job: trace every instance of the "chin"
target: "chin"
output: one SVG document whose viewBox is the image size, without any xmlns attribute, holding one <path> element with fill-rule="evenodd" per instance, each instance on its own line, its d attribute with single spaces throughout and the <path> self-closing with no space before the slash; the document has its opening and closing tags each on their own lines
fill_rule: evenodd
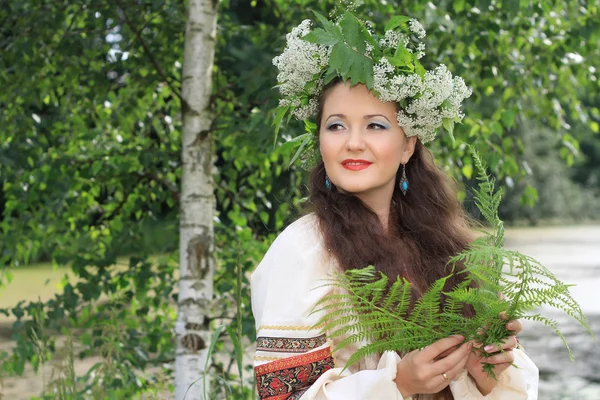
<svg viewBox="0 0 600 400">
<path fill-rule="evenodd" d="M 371 190 L 375 187 L 372 185 L 363 184 L 359 183 L 352 183 L 350 184 L 346 184 L 339 187 L 337 188 L 339 189 L 350 194 L 354 194 L 354 195 L 366 192 Z"/>
</svg>

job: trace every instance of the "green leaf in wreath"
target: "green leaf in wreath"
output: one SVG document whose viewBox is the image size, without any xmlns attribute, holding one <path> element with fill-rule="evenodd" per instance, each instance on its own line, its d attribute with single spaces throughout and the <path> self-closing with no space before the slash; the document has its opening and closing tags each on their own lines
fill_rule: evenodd
<svg viewBox="0 0 600 400">
<path fill-rule="evenodd" d="M 388 22 L 385 27 L 385 31 L 392 30 L 393 30 L 399 27 L 404 28 L 401 30 L 408 31 L 408 23 L 410 19 L 409 17 L 405 16 L 393 16 Z"/>
<path fill-rule="evenodd" d="M 346 12 L 340 24 L 342 30 L 343 36 L 345 40 L 350 47 L 356 51 L 361 55 L 365 54 L 367 44 L 363 25 L 352 13 Z"/>
<path fill-rule="evenodd" d="M 415 59 L 414 61 L 415 71 L 421 78 L 424 78 L 426 73 L 426 70 L 418 60 L 419 59 Z"/>
<path fill-rule="evenodd" d="M 332 46 L 339 42 L 340 40 L 335 34 L 327 31 L 321 28 L 316 28 L 303 37 L 303 39 L 311 43 L 315 43 L 321 45 Z"/>
<path fill-rule="evenodd" d="M 322 25 L 325 30 L 329 32 L 332 32 L 335 25 L 325 17 L 321 14 L 314 10 L 312 10 L 313 13 L 317 19 Z"/>
<path fill-rule="evenodd" d="M 403 63 L 408 64 L 412 64 L 415 59 L 415 56 L 405 47 L 404 43 L 400 42 L 398 46 L 393 57 L 403 61 Z"/>
<path fill-rule="evenodd" d="M 347 46 L 345 43 L 340 42 L 333 46 L 330 56 L 330 68 L 334 69 L 344 80 L 348 78 L 350 66 L 352 65 L 353 59 L 355 55 Z"/>
<path fill-rule="evenodd" d="M 444 128 L 449 134 L 453 144 L 455 144 L 455 139 L 453 134 L 454 128 L 454 122 L 452 119 L 448 118 L 444 118 L 443 121 L 443 126 Z"/>
<path fill-rule="evenodd" d="M 289 105 L 288 107 L 279 107 L 275 116 L 273 124 L 275 127 L 274 139 L 273 146 L 275 146 L 277 141 L 278 134 L 281 126 L 281 124 L 286 114 L 290 109 Z"/>
<path fill-rule="evenodd" d="M 313 140 L 313 138 L 314 134 L 313 134 L 309 132 L 306 133 L 301 135 L 294 139 L 297 140 L 301 140 L 301 143 L 298 149 L 290 162 L 288 166 L 288 168 L 292 166 L 296 161 L 303 153 L 306 148 L 310 145 Z"/>
<path fill-rule="evenodd" d="M 326 85 L 329 83 L 338 76 L 338 74 L 335 69 L 330 66 L 330 67 L 326 72 L 324 76 L 324 84 Z"/>
</svg>

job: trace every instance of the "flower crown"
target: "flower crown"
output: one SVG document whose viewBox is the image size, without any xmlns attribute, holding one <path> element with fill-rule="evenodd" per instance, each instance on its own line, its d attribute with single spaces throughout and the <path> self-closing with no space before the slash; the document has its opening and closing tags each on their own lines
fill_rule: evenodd
<svg viewBox="0 0 600 400">
<path fill-rule="evenodd" d="M 307 150 L 314 141 L 307 135 L 317 127 L 307 121 L 318 112 L 318 100 L 325 85 L 337 78 L 355 85 L 362 83 L 382 101 L 399 103 L 397 120 L 407 137 L 416 136 L 424 143 L 435 138 L 436 130 L 442 126 L 452 135 L 454 123 L 461 121 L 464 115 L 460 110 L 461 102 L 472 94 L 461 77 L 453 77 L 444 64 L 431 71 L 426 71 L 419 61 L 424 55 L 425 44 L 420 41 L 427 33 L 417 20 L 404 16 L 395 16 L 387 23 L 383 37 L 373 33 L 370 25 L 360 20 L 350 12 L 346 12 L 338 22 L 330 21 L 319 13 L 313 12 L 322 26 L 311 30 L 312 22 L 306 19 L 286 35 L 287 43 L 283 53 L 273 59 L 273 64 L 279 69 L 278 86 L 282 96 L 275 122 L 277 132 L 285 115 L 289 112 L 299 120 L 305 120 L 309 132 L 292 141 L 302 145 L 292 163 L 302 150 Z"/>
</svg>

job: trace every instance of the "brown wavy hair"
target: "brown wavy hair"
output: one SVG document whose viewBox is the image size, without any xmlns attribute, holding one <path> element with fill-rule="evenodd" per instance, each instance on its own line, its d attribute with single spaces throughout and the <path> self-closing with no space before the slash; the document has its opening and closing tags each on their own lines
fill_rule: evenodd
<svg viewBox="0 0 600 400">
<path fill-rule="evenodd" d="M 450 257 L 463 250 L 474 238 L 468 218 L 457 198 L 455 182 L 436 166 L 432 153 L 417 139 L 414 153 L 406 165 L 406 174 L 410 186 L 405 196 L 399 188 L 401 173 L 396 173 L 396 183 L 391 202 L 388 228 L 384 229 L 377 214 L 354 195 L 341 192 L 332 184 L 330 190 L 325 187 L 326 172 L 322 161 L 311 171 L 309 187 L 309 207 L 317 216 L 325 244 L 343 270 L 365 267 L 371 265 L 391 278 L 403 276 L 411 282 L 415 290 L 414 297 L 418 298 L 434 281 L 447 275 L 450 271 L 447 263 Z M 317 129 L 320 129 L 323 104 L 328 93 L 338 82 L 334 82 L 323 91 L 317 116 Z M 447 387 L 433 397 L 437 399 L 453 399 L 451 390 Z M 456 285 L 460 278 L 455 275 L 447 283 L 448 289 Z"/>
</svg>

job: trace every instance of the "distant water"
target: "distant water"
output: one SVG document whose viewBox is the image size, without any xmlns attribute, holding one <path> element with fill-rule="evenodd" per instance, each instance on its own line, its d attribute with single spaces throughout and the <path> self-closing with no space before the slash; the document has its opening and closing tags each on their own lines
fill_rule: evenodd
<svg viewBox="0 0 600 400">
<path fill-rule="evenodd" d="M 575 358 L 575 362 L 570 361 L 567 349 L 553 330 L 538 323 L 526 323 L 524 332 L 520 337 L 528 354 L 540 369 L 540 400 L 600 400 L 600 342 L 594 340 L 572 319 L 564 314 L 550 310 L 546 310 L 547 315 L 557 320 L 561 331 L 566 338 Z M 506 246 L 535 258 L 547 267 L 566 283 L 577 284 L 570 292 L 581 306 L 596 337 L 600 341 L 600 226 L 513 229 L 507 232 Z"/>
</svg>

